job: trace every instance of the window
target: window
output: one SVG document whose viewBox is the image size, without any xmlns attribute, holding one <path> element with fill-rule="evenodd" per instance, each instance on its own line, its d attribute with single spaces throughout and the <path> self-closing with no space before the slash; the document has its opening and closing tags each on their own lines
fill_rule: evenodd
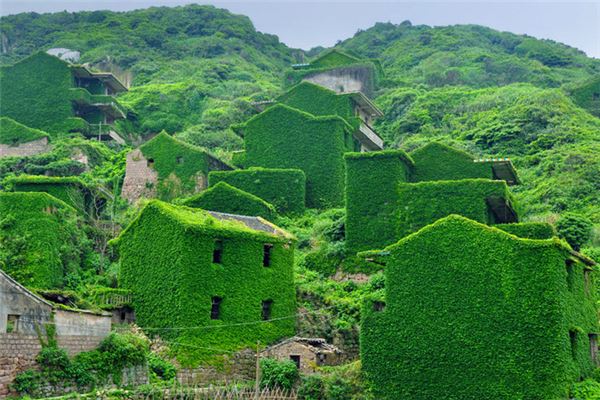
<svg viewBox="0 0 600 400">
<path fill-rule="evenodd" d="M 213 296 L 215 297 L 212 297 L 211 318 L 213 320 L 218 320 L 220 317 L 220 308 L 222 300 L 222 298 L 217 296 Z"/>
<path fill-rule="evenodd" d="M 584 273 L 583 271 L 584 277 L 584 287 L 585 293 L 586 295 L 590 295 L 591 278 L 590 271 L 589 269 L 584 269 Z"/>
<path fill-rule="evenodd" d="M 147 167 L 152 167 L 154 164 L 154 159 L 150 158 L 151 159 L 147 159 Z"/>
<path fill-rule="evenodd" d="M 571 351 L 573 359 L 577 358 L 576 357 L 576 353 L 577 337 L 577 332 L 572 330 L 570 331 L 569 332 L 570 343 L 571 347 Z"/>
<path fill-rule="evenodd" d="M 596 365 L 598 364 L 598 347 L 597 334 L 589 334 L 588 337 L 589 337 L 590 353 L 591 358 L 592 362 Z"/>
<path fill-rule="evenodd" d="M 300 368 L 300 355 L 290 355 L 290 360 L 295 364 L 298 369 Z"/>
<path fill-rule="evenodd" d="M 565 262 L 567 273 L 567 280 L 568 286 L 570 290 L 573 290 L 574 283 L 575 263 L 572 259 L 566 259 Z"/>
<path fill-rule="evenodd" d="M 262 320 L 268 320 L 271 318 L 271 314 L 273 301 L 271 300 L 266 300 L 262 301 Z"/>
<path fill-rule="evenodd" d="M 221 240 L 216 240 L 214 243 L 213 253 L 212 258 L 212 262 L 214 263 L 221 264 L 222 262 L 223 245 L 223 241 Z"/>
<path fill-rule="evenodd" d="M 322 353 L 317 353 L 317 365 L 320 366 L 325 364 L 326 360 L 326 354 Z"/>
<path fill-rule="evenodd" d="M 9 314 L 8 316 L 7 314 L 7 319 L 6 332 L 9 333 L 14 332 L 18 332 L 19 330 L 19 315 Z"/>
<path fill-rule="evenodd" d="M 599 100 L 600 100 L 600 93 L 593 93 L 592 96 L 592 100 L 596 101 Z"/>
<path fill-rule="evenodd" d="M 386 305 L 385 302 L 381 301 L 374 301 L 373 304 L 373 310 L 377 312 L 380 312 L 384 310 Z"/>
<path fill-rule="evenodd" d="M 178 156 L 176 159 L 177 164 L 182 164 L 183 162 L 183 158 L 182 156 Z"/>
<path fill-rule="evenodd" d="M 263 247 L 263 266 L 268 268 L 271 264 L 271 260 L 273 244 L 265 244 Z"/>
</svg>

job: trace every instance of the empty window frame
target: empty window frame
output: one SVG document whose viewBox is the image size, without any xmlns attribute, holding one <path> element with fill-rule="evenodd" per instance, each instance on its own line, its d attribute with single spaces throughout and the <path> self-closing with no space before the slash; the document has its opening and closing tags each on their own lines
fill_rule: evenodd
<svg viewBox="0 0 600 400">
<path fill-rule="evenodd" d="M 211 314 L 211 318 L 212 320 L 216 320 L 220 319 L 220 311 L 222 300 L 222 298 L 217 296 L 213 296 L 212 299 Z"/>
<path fill-rule="evenodd" d="M 573 330 L 570 330 L 569 333 L 569 337 L 570 341 L 571 351 L 573 359 L 576 359 L 577 349 L 577 332 Z"/>
<path fill-rule="evenodd" d="M 183 157 L 181 156 L 177 156 L 176 159 L 177 164 L 182 164 L 183 162 Z"/>
<path fill-rule="evenodd" d="M 18 315 L 12 314 L 8 314 L 7 317 L 6 332 L 9 333 L 14 332 L 18 332 L 19 330 L 19 322 L 20 316 Z"/>
<path fill-rule="evenodd" d="M 296 366 L 299 370 L 300 366 L 301 359 L 300 355 L 290 355 L 290 359 Z"/>
<path fill-rule="evenodd" d="M 326 361 L 327 355 L 323 353 L 317 353 L 317 365 L 320 366 L 325 365 Z"/>
<path fill-rule="evenodd" d="M 150 158 L 151 159 L 147 159 L 147 165 L 148 167 L 152 167 L 154 164 L 154 159 Z"/>
<path fill-rule="evenodd" d="M 376 312 L 380 312 L 384 310 L 386 305 L 385 302 L 381 301 L 374 301 L 373 304 L 373 310 Z"/>
<path fill-rule="evenodd" d="M 272 254 L 273 245 L 271 244 L 264 244 L 263 247 L 263 267 L 267 267 L 271 266 Z"/>
<path fill-rule="evenodd" d="M 273 302 L 272 300 L 266 300 L 262 301 L 262 320 L 266 321 L 271 319 L 272 308 Z"/>
<path fill-rule="evenodd" d="M 213 263 L 220 264 L 222 263 L 223 243 L 223 240 L 215 240 L 213 249 L 212 260 Z"/>
<path fill-rule="evenodd" d="M 589 339 L 590 351 L 590 356 L 592 361 L 596 366 L 598 363 L 598 335 L 594 333 L 588 335 Z"/>
<path fill-rule="evenodd" d="M 585 293 L 586 295 L 590 295 L 591 279 L 591 272 L 590 270 L 586 268 L 583 272 L 584 276 L 584 287 Z"/>
<path fill-rule="evenodd" d="M 569 290 L 573 290 L 575 278 L 574 276 L 575 274 L 575 261 L 571 259 L 567 259 L 566 258 L 565 263 L 567 274 L 567 281 Z"/>
</svg>

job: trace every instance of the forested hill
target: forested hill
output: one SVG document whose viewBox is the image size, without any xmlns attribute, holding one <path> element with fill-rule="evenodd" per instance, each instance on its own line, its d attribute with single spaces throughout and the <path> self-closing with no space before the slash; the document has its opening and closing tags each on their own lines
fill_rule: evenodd
<svg viewBox="0 0 600 400">
<path fill-rule="evenodd" d="M 414 26 L 407 22 L 400 24 L 380 23 L 339 43 L 339 47 L 362 56 L 380 58 L 384 71 L 376 101 L 386 114 L 375 127 L 391 147 L 413 148 L 431 139 L 441 139 L 461 146 L 479 155 L 509 156 L 514 159 L 524 184 L 516 189 L 527 216 L 548 218 L 565 210 L 581 211 L 600 223 L 600 205 L 597 194 L 600 189 L 600 102 L 592 99 L 592 91 L 599 86 L 600 60 L 590 58 L 578 50 L 556 42 L 502 32 L 475 25 L 440 27 Z M 120 13 L 106 11 L 44 14 L 27 13 L 2 18 L 2 64 L 8 64 L 36 51 L 56 47 L 64 47 L 80 51 L 83 61 L 119 72 L 130 71 L 133 88 L 119 100 L 131 109 L 132 124 L 123 128 L 142 135 L 165 130 L 191 142 L 211 148 L 221 155 L 241 147 L 241 141 L 228 127 L 244 120 L 254 112 L 250 102 L 272 98 L 282 91 L 282 75 L 291 63 L 303 61 L 321 50 L 317 48 L 305 53 L 285 46 L 276 36 L 256 32 L 250 20 L 213 7 L 193 5 L 173 8 L 153 8 Z"/>
</svg>

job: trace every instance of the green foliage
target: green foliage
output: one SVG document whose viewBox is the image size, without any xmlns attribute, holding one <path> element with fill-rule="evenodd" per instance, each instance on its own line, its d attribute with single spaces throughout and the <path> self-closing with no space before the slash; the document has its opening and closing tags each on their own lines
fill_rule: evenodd
<svg viewBox="0 0 600 400">
<path fill-rule="evenodd" d="M 279 361 L 275 359 L 265 358 L 260 360 L 261 376 L 260 386 L 273 389 L 274 388 L 279 388 L 287 390 L 291 390 L 295 384 L 299 377 L 298 369 L 295 363 L 289 360 L 283 361 Z"/>
<path fill-rule="evenodd" d="M 82 180 L 76 177 L 54 177 L 26 175 L 22 175 L 17 177 L 13 177 L 5 180 L 4 184 L 7 188 L 16 192 L 45 192 L 63 201 L 80 212 L 86 211 L 86 197 L 88 190 Z"/>
<path fill-rule="evenodd" d="M 5 117 L 0 117 L 0 144 L 17 145 L 48 137 L 48 134 L 38 129 L 30 128 L 13 120 L 13 119 Z"/>
<path fill-rule="evenodd" d="M 254 167 L 243 170 L 225 171 L 214 171 L 209 174 L 209 185 L 213 186 L 219 182 L 225 182 L 233 186 L 255 195 L 273 205 L 281 213 L 288 214 L 299 214 L 303 212 L 305 208 L 305 198 L 306 178 L 303 171 L 296 169 L 285 169 L 263 168 Z"/>
<path fill-rule="evenodd" d="M 208 172 L 214 169 L 230 169 L 230 167 L 203 149 L 180 141 L 172 137 L 163 131 L 151 140 L 142 145 L 140 149 L 146 159 L 153 162 L 153 168 L 158 172 L 158 194 L 161 199 L 171 199 L 178 196 L 195 192 L 202 181 L 206 183 Z"/>
<path fill-rule="evenodd" d="M 587 217 L 574 213 L 563 213 L 556 223 L 556 229 L 560 237 L 565 239 L 575 250 L 579 250 L 583 246 L 591 239 L 593 224 Z"/>
<path fill-rule="evenodd" d="M 79 273 L 81 266 L 82 253 L 85 249 L 85 235 L 78 226 L 78 221 L 74 210 L 63 202 L 45 193 L 10 193 L 0 192 L 0 267 L 23 285 L 41 288 L 62 288 L 64 276 L 69 273 Z"/>
<path fill-rule="evenodd" d="M 239 129 L 243 131 L 245 142 L 245 166 L 257 166 L 269 168 L 294 168 L 302 170 L 306 175 L 306 206 L 313 208 L 325 208 L 339 205 L 343 202 L 344 172 L 343 153 L 353 149 L 346 142 L 346 137 L 350 137 L 352 130 L 342 118 L 336 116 L 316 117 L 302 111 L 278 104 L 247 121 L 244 126 Z"/>
<path fill-rule="evenodd" d="M 253 230 L 236 221 L 217 220 L 202 210 L 174 206 L 157 201 L 150 201 L 129 227 L 122 232 L 117 242 L 121 261 L 121 285 L 132 291 L 137 322 L 140 326 L 151 327 L 146 332 L 160 335 L 170 347 L 182 365 L 197 365 L 202 361 L 218 362 L 221 355 L 241 348 L 255 345 L 257 340 L 266 344 L 294 333 L 295 298 L 293 280 L 293 252 L 291 238 Z M 271 321 L 261 321 L 261 303 L 266 300 L 272 300 Z M 222 298 L 218 319 L 211 319 L 211 299 L 216 296 Z M 216 240 L 222 240 L 221 263 L 212 263 Z M 270 266 L 263 266 L 264 244 L 272 244 Z"/>
<path fill-rule="evenodd" d="M 571 388 L 570 394 L 570 398 L 574 400 L 600 400 L 600 383 L 595 380 L 590 379 L 586 379 L 581 382 L 574 383 Z"/>
<path fill-rule="evenodd" d="M 196 195 L 182 201 L 181 204 L 190 207 L 241 215 L 255 216 L 259 216 L 273 222 L 276 217 L 277 213 L 273 205 L 254 195 L 234 187 L 224 182 L 220 182 L 215 185 L 207 189 Z"/>
<path fill-rule="evenodd" d="M 600 118 L 600 76 L 597 76 L 578 84 L 575 84 L 569 91 L 570 96 L 571 96 L 576 104 L 585 109 L 593 115 Z"/>
<path fill-rule="evenodd" d="M 148 364 L 150 375 L 151 381 L 157 382 L 168 382 L 173 381 L 176 377 L 177 368 L 171 363 L 153 353 L 148 354 Z"/>
<path fill-rule="evenodd" d="M 400 150 L 366 153 L 349 153 L 345 154 L 346 166 L 346 231 L 348 251 L 353 252 L 381 247 L 391 243 L 397 239 L 397 211 L 401 203 L 398 202 L 398 182 L 405 182 L 409 180 L 413 165 L 412 159 Z"/>
<path fill-rule="evenodd" d="M 363 400 L 372 399 L 368 391 L 368 385 L 364 381 L 360 362 L 358 361 L 349 364 L 335 367 L 326 367 L 320 368 L 318 373 L 309 375 L 302 376 L 301 382 L 298 388 L 298 396 L 300 400 L 344 400 L 348 399 L 359 400 Z"/>
<path fill-rule="evenodd" d="M 557 234 L 553 226 L 547 223 L 537 222 L 527 222 L 523 223 L 513 223 L 493 225 L 497 228 L 521 238 L 536 239 L 550 239 L 556 236 Z"/>
<path fill-rule="evenodd" d="M 584 270 L 589 268 L 577 260 L 567 269 L 564 263 L 572 255 L 559 241 L 522 239 L 458 216 L 449 216 L 431 225 L 387 248 L 390 256 L 385 256 L 385 310 L 376 312 L 371 301 L 362 309 L 361 354 L 364 369 L 373 383 L 375 396 L 379 399 L 409 398 L 413 399 L 490 398 L 550 399 L 566 397 L 570 384 L 593 371 L 595 367 L 590 355 L 588 335 L 597 331 L 597 315 L 595 293 L 592 287 L 585 288 Z"/>
</svg>

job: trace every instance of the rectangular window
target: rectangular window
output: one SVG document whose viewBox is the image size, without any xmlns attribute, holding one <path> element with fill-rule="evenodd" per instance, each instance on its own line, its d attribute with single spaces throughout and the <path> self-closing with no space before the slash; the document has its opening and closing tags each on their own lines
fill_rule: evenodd
<svg viewBox="0 0 600 400">
<path fill-rule="evenodd" d="M 325 365 L 326 361 L 326 354 L 322 353 L 317 353 L 317 365 L 320 366 Z"/>
<path fill-rule="evenodd" d="M 273 302 L 272 300 L 266 300 L 262 301 L 262 320 L 268 320 L 271 318 L 271 314 Z"/>
<path fill-rule="evenodd" d="M 176 160 L 177 164 L 182 164 L 183 162 L 183 158 L 182 156 L 178 156 L 177 158 L 176 156 Z"/>
<path fill-rule="evenodd" d="M 575 263 L 572 259 L 565 259 L 565 264 L 567 272 L 567 281 L 569 290 L 573 290 L 574 285 Z"/>
<path fill-rule="evenodd" d="M 154 163 L 154 159 L 150 158 L 151 159 L 147 159 L 147 167 L 153 167 Z"/>
<path fill-rule="evenodd" d="M 597 334 L 589 334 L 588 337 L 589 337 L 590 353 L 591 358 L 592 362 L 596 365 L 598 364 L 598 345 Z"/>
<path fill-rule="evenodd" d="M 14 332 L 18 332 L 19 330 L 19 315 L 8 314 L 7 316 L 7 320 L 6 331 L 8 333 Z"/>
<path fill-rule="evenodd" d="M 265 244 L 263 247 L 263 265 L 264 267 L 268 267 L 271 265 L 271 261 L 273 245 L 271 244 Z"/>
<path fill-rule="evenodd" d="M 385 302 L 381 301 L 374 301 L 373 304 L 373 310 L 377 312 L 380 312 L 384 310 L 386 305 Z"/>
<path fill-rule="evenodd" d="M 217 296 L 213 296 L 215 297 L 212 297 L 211 318 L 212 320 L 216 320 L 220 319 L 220 308 L 222 300 L 222 298 Z"/>
<path fill-rule="evenodd" d="M 298 369 L 300 369 L 300 359 L 301 361 L 300 355 L 290 355 L 290 360 L 295 364 Z"/>
<path fill-rule="evenodd" d="M 213 253 L 212 258 L 212 262 L 214 263 L 221 264 L 222 262 L 223 242 L 222 240 L 216 240 L 214 243 Z"/>
<path fill-rule="evenodd" d="M 577 337 L 577 332 L 572 330 L 570 332 L 569 330 L 569 335 L 571 350 L 572 355 L 573 359 L 576 359 L 576 355 Z"/>
<path fill-rule="evenodd" d="M 590 295 L 591 278 L 590 271 L 589 269 L 584 269 L 584 287 L 585 293 L 586 295 Z"/>
</svg>

